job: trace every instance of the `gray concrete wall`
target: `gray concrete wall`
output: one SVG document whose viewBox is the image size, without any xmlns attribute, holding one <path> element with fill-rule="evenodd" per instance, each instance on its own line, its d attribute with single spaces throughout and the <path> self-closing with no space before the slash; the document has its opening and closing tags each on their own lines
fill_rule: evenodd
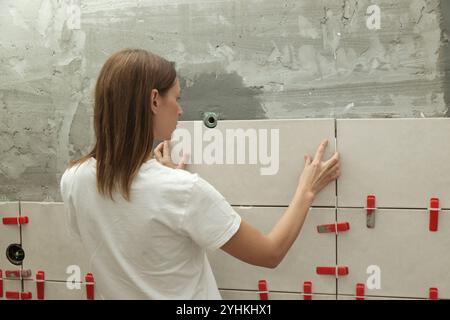
<svg viewBox="0 0 450 320">
<path fill-rule="evenodd" d="M 448 0 L 299 0 L 295 1 L 253 0 L 116 0 L 0 0 L 0 200 L 59 200 L 59 180 L 69 158 L 75 158 L 87 152 L 93 141 L 92 116 L 92 94 L 99 69 L 110 54 L 123 47 L 143 47 L 176 61 L 183 87 L 184 120 L 200 119 L 203 111 L 215 111 L 224 119 L 342 117 L 437 117 L 450 116 L 449 68 L 450 64 L 448 38 L 450 5 Z M 381 10 L 381 30 L 371 30 L 366 26 L 367 6 L 377 4 Z"/>
<path fill-rule="evenodd" d="M 446 117 L 450 117 L 450 53 L 450 47 L 449 43 L 450 33 L 450 1 L 444 0 L 440 2 L 441 16 L 441 40 L 440 57 L 439 62 L 440 68 L 444 74 L 445 79 L 443 82 L 443 87 L 445 104 L 447 107 Z"/>
</svg>

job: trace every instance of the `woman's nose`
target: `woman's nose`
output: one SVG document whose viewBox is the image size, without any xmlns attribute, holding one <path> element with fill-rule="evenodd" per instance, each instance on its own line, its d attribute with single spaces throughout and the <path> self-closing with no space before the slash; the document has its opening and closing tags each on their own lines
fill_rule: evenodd
<svg viewBox="0 0 450 320">
<path fill-rule="evenodd" d="M 183 114 L 183 110 L 180 106 L 179 108 L 178 115 L 180 118 Z"/>
</svg>

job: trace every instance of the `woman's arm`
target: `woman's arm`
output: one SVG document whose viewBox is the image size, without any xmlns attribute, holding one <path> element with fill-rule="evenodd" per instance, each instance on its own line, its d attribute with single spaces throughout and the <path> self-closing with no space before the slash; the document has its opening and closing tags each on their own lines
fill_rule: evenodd
<svg viewBox="0 0 450 320">
<path fill-rule="evenodd" d="M 298 186 L 293 198 L 284 214 L 279 220 L 267 236 L 242 219 L 239 229 L 221 249 L 233 256 L 245 262 L 255 265 L 271 268 L 275 268 L 283 259 L 298 236 L 303 225 L 309 209 L 313 202 L 315 197 L 323 188 L 340 175 L 340 163 L 339 154 L 335 152 L 334 156 L 327 161 L 322 161 L 323 157 L 328 141 L 324 140 L 318 148 L 313 160 L 309 155 L 305 157 L 305 166 L 299 180 Z M 156 146 L 154 153 L 157 160 L 168 167 L 182 169 L 186 166 L 183 158 L 177 166 L 173 163 L 170 156 L 170 146 L 168 140 Z"/>
<path fill-rule="evenodd" d="M 262 233 L 244 220 L 242 220 L 239 229 L 235 234 L 221 249 L 233 256 L 247 263 L 268 268 L 275 268 L 281 262 L 298 235 L 302 227 L 308 211 L 313 201 L 313 198 L 304 193 L 300 192 L 294 196 L 289 206 L 272 230 L 267 236 Z"/>
<path fill-rule="evenodd" d="M 340 176 L 339 164 L 340 166 L 339 154 L 337 153 L 326 162 L 321 161 L 327 144 L 325 140 L 319 147 L 313 161 L 309 156 L 305 157 L 305 167 L 299 180 L 298 186 L 294 196 L 287 209 L 268 235 L 264 235 L 258 230 L 243 220 L 238 230 L 231 238 L 221 249 L 233 256 L 243 261 L 254 265 L 271 268 L 276 268 L 283 259 L 298 236 L 302 227 L 309 209 L 313 202 L 316 194 L 322 190 L 327 184 L 336 179 Z"/>
</svg>

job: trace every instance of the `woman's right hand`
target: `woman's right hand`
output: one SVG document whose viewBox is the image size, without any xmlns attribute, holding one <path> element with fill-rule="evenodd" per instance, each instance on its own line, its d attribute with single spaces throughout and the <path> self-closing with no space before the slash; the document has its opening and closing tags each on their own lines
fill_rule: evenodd
<svg viewBox="0 0 450 320">
<path fill-rule="evenodd" d="M 306 194 L 314 199 L 317 194 L 332 181 L 336 180 L 340 175 L 340 157 L 337 151 L 328 161 L 323 161 L 323 156 L 329 140 L 324 140 L 319 146 L 313 159 L 308 155 L 305 156 L 305 166 L 300 177 L 297 190 Z"/>
</svg>

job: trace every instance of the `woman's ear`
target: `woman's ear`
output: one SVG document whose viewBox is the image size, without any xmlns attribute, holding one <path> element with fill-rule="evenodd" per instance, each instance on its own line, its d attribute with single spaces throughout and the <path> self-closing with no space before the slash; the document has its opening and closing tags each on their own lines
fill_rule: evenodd
<svg viewBox="0 0 450 320">
<path fill-rule="evenodd" d="M 160 103 L 160 97 L 159 93 L 157 89 L 152 89 L 151 94 L 151 109 L 154 114 L 155 114 L 158 112 Z"/>
</svg>

